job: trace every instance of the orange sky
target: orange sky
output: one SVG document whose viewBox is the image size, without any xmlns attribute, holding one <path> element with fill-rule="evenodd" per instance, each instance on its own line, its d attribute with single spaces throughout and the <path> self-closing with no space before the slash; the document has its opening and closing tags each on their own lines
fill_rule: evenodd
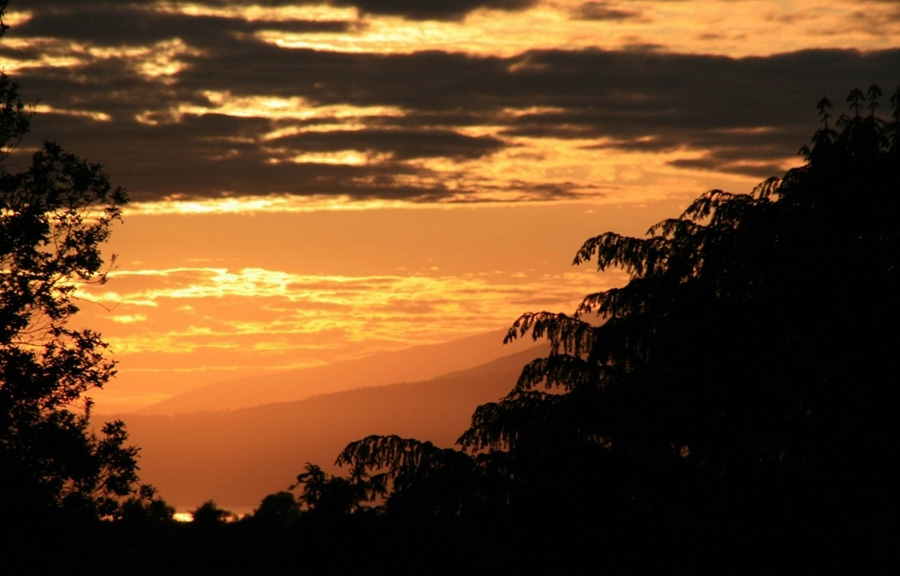
<svg viewBox="0 0 900 576">
<path fill-rule="evenodd" d="M 816 128 L 815 103 L 826 93 L 839 105 L 850 88 L 878 82 L 889 94 L 900 81 L 900 7 L 891 1 L 697 1 L 452 0 L 424 4 L 377 0 L 231 2 L 227 0 L 106 2 L 99 0 L 13 0 L 6 22 L 12 27 L 0 43 L 0 64 L 36 106 L 32 134 L 11 160 L 14 167 L 45 138 L 57 139 L 70 151 L 105 165 L 114 182 L 128 188 L 133 200 L 109 247 L 120 257 L 107 285 L 86 289 L 78 322 L 102 332 L 119 362 L 119 377 L 98 397 L 100 412 L 136 408 L 201 385 L 237 376 L 318 364 L 504 327 L 526 310 L 573 311 L 583 295 L 623 281 L 616 273 L 599 278 L 589 267 L 571 268 L 570 261 L 583 239 L 608 230 L 637 235 L 711 186 L 741 192 L 799 162 L 795 154 Z"/>
</svg>

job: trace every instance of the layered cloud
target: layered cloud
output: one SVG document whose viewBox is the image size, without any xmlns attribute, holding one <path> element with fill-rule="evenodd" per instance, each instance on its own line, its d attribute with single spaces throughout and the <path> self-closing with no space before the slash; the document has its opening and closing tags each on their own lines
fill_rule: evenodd
<svg viewBox="0 0 900 576">
<path fill-rule="evenodd" d="M 257 268 L 186 267 L 171 269 L 112 273 L 109 284 L 81 290 L 82 320 L 104 333 L 121 367 L 130 396 L 154 393 L 160 398 L 184 388 L 246 372 L 304 367 L 361 355 L 443 340 L 449 334 L 463 334 L 494 330 L 508 324 L 523 311 L 548 309 L 561 311 L 571 309 L 580 296 L 599 285 L 596 277 L 586 271 L 552 274 L 473 273 L 461 275 L 440 275 L 311 276 Z M 622 280 L 617 274 L 603 277 L 600 284 L 609 287 Z M 165 374 L 165 382 L 147 377 L 152 374 Z"/>
<path fill-rule="evenodd" d="M 851 88 L 876 82 L 892 92 L 900 64 L 898 9 L 889 2 L 829 3 L 831 21 L 815 10 L 792 12 L 764 1 L 705 3 L 702 15 L 690 17 L 689 2 L 463 0 L 443 2 L 334 1 L 329 3 L 258 2 L 251 6 L 227 1 L 110 3 L 99 0 L 71 2 L 40 0 L 11 15 L 12 31 L 0 44 L 0 55 L 28 98 L 41 98 L 32 141 L 53 138 L 87 158 L 101 160 L 116 181 L 126 184 L 137 202 L 276 196 L 308 201 L 497 202 L 540 201 L 589 197 L 628 202 L 635 190 L 608 176 L 643 170 L 661 178 L 706 172 L 758 179 L 783 172 L 816 127 L 815 104 L 824 93 L 839 101 Z M 765 42 L 773 27 L 783 31 L 776 41 Z M 772 47 L 795 48 L 794 41 L 807 49 L 779 52 Z"/>
</svg>

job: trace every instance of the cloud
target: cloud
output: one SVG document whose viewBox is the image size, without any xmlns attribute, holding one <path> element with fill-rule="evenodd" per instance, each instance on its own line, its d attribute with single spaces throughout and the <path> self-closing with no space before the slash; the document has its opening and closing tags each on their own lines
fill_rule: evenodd
<svg viewBox="0 0 900 576">
<path fill-rule="evenodd" d="M 83 310 L 90 318 L 90 324 L 105 332 L 117 356 L 126 356 L 125 360 L 153 358 L 149 365 L 177 365 L 177 357 L 201 350 L 221 355 L 222 365 L 237 365 L 260 361 L 256 353 L 265 352 L 267 361 L 288 365 L 296 360 L 296 353 L 324 346 L 346 348 L 354 342 L 372 340 L 410 345 L 430 336 L 438 323 L 446 332 L 467 332 L 493 329 L 508 323 L 525 309 L 537 307 L 555 310 L 571 308 L 585 291 L 597 288 L 598 281 L 611 286 L 622 282 L 622 275 L 614 273 L 599 278 L 589 271 L 560 274 L 534 274 L 527 278 L 495 273 L 471 273 L 460 275 L 305 275 L 261 268 L 180 267 L 171 269 L 115 271 L 106 286 L 87 286 L 79 295 L 106 307 Z"/>
<path fill-rule="evenodd" d="M 21 36 L 42 36 L 106 46 L 141 45 L 173 38 L 190 38 L 193 45 L 201 46 L 215 44 L 226 38 L 272 28 L 293 33 L 344 32 L 352 30 L 354 23 L 347 21 L 323 21 L 301 20 L 276 21 L 261 19 L 250 20 L 234 17 L 155 12 L 136 4 L 123 4 L 106 5 L 92 1 L 82 6 L 68 6 L 64 10 L 58 6 L 46 12 L 36 11 L 28 21 L 15 27 L 15 34 Z"/>
<path fill-rule="evenodd" d="M 618 21 L 632 19 L 640 17 L 640 12 L 635 10 L 619 8 L 612 3 L 606 2 L 591 1 L 583 3 L 578 6 L 573 10 L 572 15 L 574 19 L 605 21 Z"/>
<path fill-rule="evenodd" d="M 333 4 L 340 6 L 354 6 L 364 13 L 398 16 L 414 20 L 458 20 L 474 10 L 484 8 L 496 10 L 513 11 L 525 9 L 535 4 L 538 0 L 449 0 L 429 1 L 407 0 L 332 0 Z"/>
<path fill-rule="evenodd" d="M 608 192 L 589 170 L 574 170 L 574 160 L 591 162 L 586 153 L 610 155 L 668 153 L 668 167 L 764 177 L 776 173 L 816 129 L 815 104 L 824 93 L 837 101 L 852 88 L 877 82 L 892 93 L 900 63 L 900 50 L 819 49 L 744 58 L 635 49 L 536 49 L 505 57 L 438 50 L 386 54 L 287 48 L 262 40 L 256 32 L 272 28 L 316 35 L 320 31 L 354 36 L 360 23 L 323 12 L 313 19 L 291 2 L 265 1 L 252 19 L 237 3 L 210 0 L 197 4 L 199 14 L 161 10 L 156 2 L 35 1 L 31 15 L 0 42 L 0 57 L 9 62 L 25 98 L 42 104 L 26 146 L 51 138 L 90 160 L 102 162 L 115 181 L 128 186 L 134 200 L 239 198 L 272 195 L 417 202 L 463 202 L 545 200 Z M 531 2 L 361 2 L 334 2 L 372 12 L 450 18 L 480 7 L 518 10 Z M 580 17 L 625 19 L 628 5 L 606 2 L 580 4 Z M 27 147 L 12 161 L 24 166 Z"/>
<path fill-rule="evenodd" d="M 500 139 L 487 136 L 474 137 L 443 129 L 422 129 L 418 130 L 404 129 L 365 129 L 356 130 L 338 130 L 322 132 L 307 132 L 270 141 L 269 144 L 275 146 L 287 146 L 290 152 L 350 150 L 360 150 L 389 153 L 393 158 L 404 160 L 415 158 L 440 157 L 451 158 L 478 158 L 498 149 L 504 145 Z"/>
<path fill-rule="evenodd" d="M 459 20 L 469 13 L 479 9 L 487 9 L 505 11 L 515 11 L 522 10 L 534 5 L 538 0 L 438 0 L 432 1 L 398 0 L 262 0 L 252 3 L 257 6 L 268 8 L 295 8 L 305 6 L 327 4 L 340 7 L 353 7 L 365 14 L 397 16 L 412 20 Z M 98 8 L 112 10 L 119 8 L 120 3 L 101 0 L 32 0 L 28 8 L 57 11 L 64 7 L 82 12 Z M 196 5 L 214 8 L 237 8 L 246 7 L 247 3 L 236 0 L 200 0 Z M 131 6 L 147 8 L 159 3 L 152 0 L 138 0 L 130 2 Z"/>
</svg>

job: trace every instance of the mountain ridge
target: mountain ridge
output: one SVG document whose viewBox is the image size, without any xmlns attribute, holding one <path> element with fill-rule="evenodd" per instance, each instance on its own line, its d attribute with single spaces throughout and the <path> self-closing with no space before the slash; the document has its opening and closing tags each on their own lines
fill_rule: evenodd
<svg viewBox="0 0 900 576">
<path fill-rule="evenodd" d="M 455 371 L 468 369 L 526 348 L 534 343 L 529 340 L 516 340 L 505 346 L 502 342 L 507 330 L 503 329 L 465 337 L 438 344 L 427 344 L 326 365 L 284 371 L 271 374 L 227 380 L 185 392 L 131 412 L 140 415 L 186 414 L 198 412 L 237 410 L 261 405 L 302 400 L 317 395 L 365 387 L 411 382 L 420 382 Z"/>
<path fill-rule="evenodd" d="M 529 361 L 546 354 L 546 345 L 534 346 L 468 369 L 454 371 L 425 381 L 363 387 L 316 395 L 299 401 L 279 402 L 229 411 L 211 411 L 188 414 L 128 414 L 120 417 L 126 422 L 130 441 L 141 447 L 141 478 L 158 488 L 162 497 L 179 509 L 186 510 L 210 499 L 227 508 L 249 512 L 265 495 L 287 488 L 308 461 L 318 464 L 326 470 L 335 472 L 334 460 L 347 443 L 372 434 L 394 434 L 430 441 L 439 446 L 451 447 L 471 422 L 471 414 L 478 405 L 499 399 L 513 388 L 523 366 Z"/>
</svg>

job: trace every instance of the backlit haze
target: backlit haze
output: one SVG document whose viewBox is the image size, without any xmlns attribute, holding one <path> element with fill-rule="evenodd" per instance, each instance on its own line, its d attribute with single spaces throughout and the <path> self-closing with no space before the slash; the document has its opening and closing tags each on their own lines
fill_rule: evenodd
<svg viewBox="0 0 900 576">
<path fill-rule="evenodd" d="M 127 187 L 132 200 L 108 247 L 119 256 L 105 286 L 84 287 L 78 322 L 101 332 L 119 363 L 119 376 L 97 398 L 100 412 L 132 410 L 212 382 L 349 359 L 503 328 L 527 311 L 572 312 L 583 295 L 622 283 L 624 276 L 569 264 L 584 239 L 608 230 L 636 236 L 711 187 L 742 192 L 800 162 L 796 152 L 817 129 L 816 103 L 827 94 L 840 110 L 850 89 L 878 83 L 889 96 L 900 83 L 900 2 L 883 0 L 731 1 L 420 0 L 239 1 L 12 0 L 6 20 L 11 29 L 0 42 L 1 67 L 18 81 L 23 98 L 35 104 L 32 131 L 10 161 L 14 170 L 45 139 L 57 140 L 68 150 L 105 167 L 114 184 Z"/>
</svg>

